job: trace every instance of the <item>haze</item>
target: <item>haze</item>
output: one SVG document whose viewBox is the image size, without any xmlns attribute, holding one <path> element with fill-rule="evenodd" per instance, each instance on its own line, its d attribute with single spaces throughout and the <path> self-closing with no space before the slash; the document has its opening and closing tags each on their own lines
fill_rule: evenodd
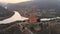
<svg viewBox="0 0 60 34">
<path fill-rule="evenodd" d="M 0 4 L 1 2 L 4 3 L 17 3 L 22 2 L 31 1 L 29 0 L 0 0 Z"/>
</svg>

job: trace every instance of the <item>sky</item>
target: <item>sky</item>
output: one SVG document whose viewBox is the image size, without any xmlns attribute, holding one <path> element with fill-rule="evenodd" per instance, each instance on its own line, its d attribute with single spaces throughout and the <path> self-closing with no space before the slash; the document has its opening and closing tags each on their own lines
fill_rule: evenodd
<svg viewBox="0 0 60 34">
<path fill-rule="evenodd" d="M 32 0 L 0 0 L 0 2 L 5 3 L 17 3 L 21 2 L 32 1 Z M 40 0 L 33 0 L 35 1 L 42 1 Z M 45 0 L 43 0 L 43 1 L 44 1 Z M 60 1 L 60 0 L 59 0 L 59 1 Z"/>
<path fill-rule="evenodd" d="M 0 0 L 0 2 L 5 3 L 17 3 L 22 2 L 31 1 L 29 0 Z"/>
</svg>

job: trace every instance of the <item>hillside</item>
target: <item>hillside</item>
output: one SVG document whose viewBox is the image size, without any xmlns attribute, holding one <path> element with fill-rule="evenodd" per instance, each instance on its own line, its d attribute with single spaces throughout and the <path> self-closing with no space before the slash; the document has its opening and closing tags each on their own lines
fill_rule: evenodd
<svg viewBox="0 0 60 34">
<path fill-rule="evenodd" d="M 31 11 L 36 12 L 34 13 L 38 16 L 49 17 L 53 17 L 60 16 L 59 11 L 60 13 L 60 4 L 59 6 L 60 1 L 54 1 L 50 2 L 52 1 L 46 1 L 48 0 L 44 1 L 43 0 L 41 1 L 37 0 L 39 1 L 34 1 L 24 2 L 20 3 L 12 4 L 11 3 L 7 4 L 8 9 L 11 10 L 15 10 L 19 11 L 19 13 L 23 16 L 24 16 L 28 17 L 30 12 L 33 12 Z"/>
</svg>

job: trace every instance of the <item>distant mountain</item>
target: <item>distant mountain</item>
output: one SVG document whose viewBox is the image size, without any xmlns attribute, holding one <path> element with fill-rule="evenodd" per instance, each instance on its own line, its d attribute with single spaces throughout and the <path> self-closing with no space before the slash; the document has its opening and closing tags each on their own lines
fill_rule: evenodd
<svg viewBox="0 0 60 34">
<path fill-rule="evenodd" d="M 43 2 L 39 1 L 28 1 L 30 2 L 25 2 L 14 4 L 8 4 L 8 8 L 9 8 L 13 7 L 12 8 L 16 7 L 20 8 L 18 7 L 27 7 L 25 6 L 31 7 L 35 7 L 40 6 L 40 8 L 54 8 L 58 6 L 60 6 L 59 4 L 60 2 L 58 1 L 50 1 L 52 2 L 48 1 L 41 1 Z"/>
<path fill-rule="evenodd" d="M 59 15 L 60 16 L 59 12 L 60 12 L 60 1 L 56 1 L 56 0 L 50 0 L 49 2 L 48 0 L 45 1 L 43 0 L 40 1 L 40 0 L 29 1 L 29 2 L 22 2 L 22 3 L 11 4 L 11 3 L 8 3 L 7 6 L 9 10 L 16 10 L 19 11 L 21 15 L 26 16 L 26 15 L 28 16 L 30 12 L 33 11 L 36 13 L 37 16 L 40 16 L 43 15 L 44 16 L 43 14 L 44 13 L 44 14 L 47 14 L 47 13 L 44 12 L 48 12 L 49 11 L 51 12 L 50 15 L 51 13 L 54 13 L 54 15 Z M 52 11 L 49 10 L 54 9 Z M 55 10 L 55 11 L 54 11 Z M 54 12 L 53 11 L 54 11 Z M 49 14 L 49 13 L 48 14 Z"/>
<path fill-rule="evenodd" d="M 4 7 L 7 6 L 8 3 L 0 3 L 0 6 Z"/>
</svg>

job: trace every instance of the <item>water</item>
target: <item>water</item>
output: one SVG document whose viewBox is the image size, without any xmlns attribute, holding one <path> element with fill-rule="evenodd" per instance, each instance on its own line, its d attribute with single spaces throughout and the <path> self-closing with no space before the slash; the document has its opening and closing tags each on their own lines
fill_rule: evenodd
<svg viewBox="0 0 60 34">
<path fill-rule="evenodd" d="M 5 24 L 9 23 L 20 20 L 21 21 L 23 21 L 29 18 L 23 17 L 16 11 L 13 11 L 16 13 L 11 17 L 2 21 L 0 21 L 0 24 Z"/>
</svg>

